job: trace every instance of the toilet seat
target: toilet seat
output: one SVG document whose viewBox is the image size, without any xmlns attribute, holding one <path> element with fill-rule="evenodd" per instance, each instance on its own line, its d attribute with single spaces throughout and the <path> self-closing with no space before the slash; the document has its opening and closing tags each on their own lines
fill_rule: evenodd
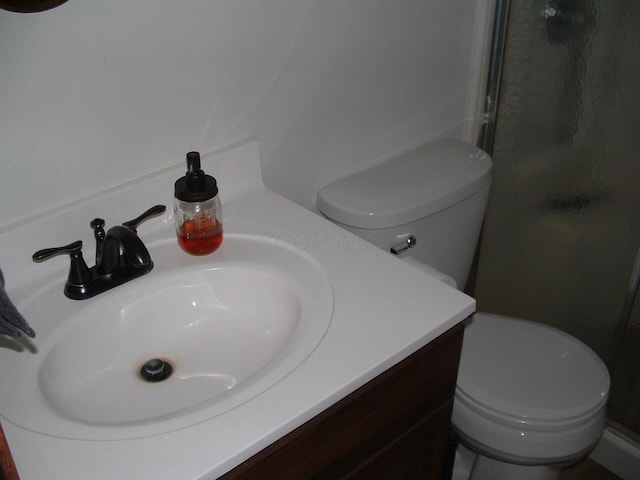
<svg viewBox="0 0 640 480">
<path fill-rule="evenodd" d="M 524 320 L 489 314 L 475 314 L 466 330 L 454 403 L 453 424 L 467 442 L 490 456 L 524 464 L 558 463 L 583 453 L 597 442 L 606 421 L 605 409 L 609 388 L 609 374 L 604 364 L 589 348 L 573 337 L 551 327 Z"/>
</svg>

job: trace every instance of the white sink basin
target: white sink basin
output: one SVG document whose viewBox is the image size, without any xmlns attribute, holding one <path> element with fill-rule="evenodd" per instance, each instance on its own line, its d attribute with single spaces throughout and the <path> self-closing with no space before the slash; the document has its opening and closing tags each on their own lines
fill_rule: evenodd
<svg viewBox="0 0 640 480">
<path fill-rule="evenodd" d="M 192 257 L 180 251 L 173 239 L 149 246 L 156 268 L 147 275 L 89 300 L 73 302 L 62 295 L 64 276 L 54 284 L 32 287 L 37 292 L 17 305 L 39 334 L 32 347 L 18 354 L 10 349 L 0 349 L 0 374 L 4 380 L 14 376 L 13 388 L 0 391 L 3 414 L 9 421 L 36 432 L 67 438 L 92 439 L 122 439 L 143 437 L 186 427 L 217 416 L 255 397 L 286 377 L 310 355 L 320 342 L 330 323 L 333 309 L 332 289 L 320 266 L 309 255 L 287 244 L 264 237 L 230 234 L 216 253 L 207 257 Z M 144 365 L 154 359 L 162 360 L 167 376 L 145 374 Z"/>
</svg>

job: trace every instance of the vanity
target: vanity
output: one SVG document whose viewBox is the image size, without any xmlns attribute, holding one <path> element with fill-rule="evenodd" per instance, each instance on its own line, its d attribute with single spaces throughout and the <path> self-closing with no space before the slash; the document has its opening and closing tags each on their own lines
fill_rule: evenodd
<svg viewBox="0 0 640 480">
<path fill-rule="evenodd" d="M 164 215 L 141 225 L 138 231 L 156 265 L 150 273 L 88 300 L 71 300 L 62 295 L 69 263 L 63 258 L 43 264 L 32 264 L 30 254 L 44 247 L 82 239 L 87 263 L 91 260 L 93 241 L 89 221 L 99 215 L 112 224 L 128 220 L 158 202 L 171 206 L 173 180 L 184 173 L 183 166 L 164 171 L 0 232 L 0 252 L 14 252 L 0 257 L 10 296 L 37 333 L 33 342 L 0 339 L 0 364 L 3 386 L 0 396 L 0 420 L 22 479 L 248 479 L 263 478 L 298 479 L 439 478 L 443 468 L 463 330 L 461 322 L 475 310 L 474 300 L 267 189 L 262 183 L 258 144 L 249 142 L 203 158 L 203 166 L 219 180 L 226 238 L 218 251 L 208 257 L 190 257 L 177 247 L 170 207 Z M 136 373 L 146 358 L 163 357 L 173 364 L 173 375 L 158 384 L 145 383 Z"/>
<path fill-rule="evenodd" d="M 295 430 L 221 477 L 225 480 L 272 478 L 292 480 L 307 478 L 332 480 L 349 479 L 443 479 L 443 473 L 457 368 L 462 340 L 463 328 L 460 324 L 449 331 Z"/>
</svg>

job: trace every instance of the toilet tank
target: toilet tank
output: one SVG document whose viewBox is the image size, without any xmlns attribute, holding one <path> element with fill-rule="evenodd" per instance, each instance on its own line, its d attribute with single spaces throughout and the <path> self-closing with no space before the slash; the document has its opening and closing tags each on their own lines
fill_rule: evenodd
<svg viewBox="0 0 640 480">
<path fill-rule="evenodd" d="M 470 144 L 455 140 L 438 140 L 420 148 L 334 182 L 322 188 L 317 195 L 317 207 L 322 214 L 337 224 L 387 251 L 393 247 L 404 243 L 411 236 L 415 237 L 415 245 L 400 255 L 425 263 L 454 278 L 459 288 L 464 288 L 473 258 L 487 203 L 491 181 L 492 159 L 487 153 Z"/>
</svg>

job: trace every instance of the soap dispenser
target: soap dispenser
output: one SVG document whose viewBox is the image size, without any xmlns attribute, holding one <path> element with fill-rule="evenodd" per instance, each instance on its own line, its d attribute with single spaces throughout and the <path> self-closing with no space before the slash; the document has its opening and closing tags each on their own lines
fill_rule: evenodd
<svg viewBox="0 0 640 480">
<path fill-rule="evenodd" d="M 178 179 L 175 184 L 174 214 L 178 243 L 183 250 L 192 255 L 206 255 L 212 253 L 221 245 L 223 238 L 221 204 L 218 194 L 217 182 L 215 178 L 205 174 L 201 168 L 200 153 L 194 151 L 186 154 L 187 171 L 185 176 Z"/>
</svg>

